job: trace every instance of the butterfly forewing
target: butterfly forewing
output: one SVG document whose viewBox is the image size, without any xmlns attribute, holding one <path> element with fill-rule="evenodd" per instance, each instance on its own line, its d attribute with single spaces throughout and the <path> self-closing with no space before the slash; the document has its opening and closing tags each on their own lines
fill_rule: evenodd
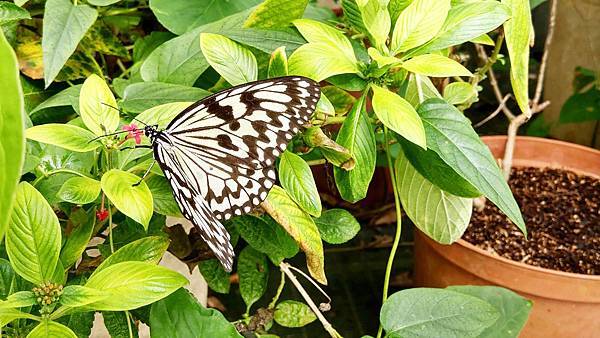
<svg viewBox="0 0 600 338">
<path fill-rule="evenodd" d="M 315 108 L 320 95 L 318 84 L 309 79 L 301 77 L 286 77 L 255 82 L 231 88 L 208 97 L 188 107 L 176 117 L 154 142 L 155 155 L 174 191 L 174 195 L 184 215 L 200 228 L 204 238 L 215 253 L 221 249 L 222 256 L 216 255 L 225 266 L 231 266 L 233 255 L 227 232 L 219 221 L 248 212 L 265 199 L 276 178 L 274 165 L 277 157 L 282 153 L 293 136 L 309 118 Z M 225 237 L 227 244 L 222 244 Z"/>
</svg>

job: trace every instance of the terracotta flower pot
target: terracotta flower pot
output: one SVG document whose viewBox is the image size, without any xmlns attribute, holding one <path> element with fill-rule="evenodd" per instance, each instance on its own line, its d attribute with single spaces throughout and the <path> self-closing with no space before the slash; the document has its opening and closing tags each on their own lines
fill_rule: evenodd
<svg viewBox="0 0 600 338">
<path fill-rule="evenodd" d="M 511 289 L 532 300 L 534 304 L 530 317 L 520 337 L 600 337 L 600 276 L 596 276 L 562 272 L 533 266 L 517 262 L 491 254 L 463 240 L 448 246 L 436 243 L 418 230 L 415 236 L 415 282 L 418 286 L 441 287 L 452 285 L 498 285 Z M 559 141 L 529 137 L 518 137 L 514 157 L 514 166 L 523 166 L 563 168 L 583 174 L 600 177 L 600 151 L 577 145 Z M 483 137 L 483 141 L 489 146 L 495 157 L 501 157 L 504 152 L 506 137 L 502 136 Z"/>
</svg>

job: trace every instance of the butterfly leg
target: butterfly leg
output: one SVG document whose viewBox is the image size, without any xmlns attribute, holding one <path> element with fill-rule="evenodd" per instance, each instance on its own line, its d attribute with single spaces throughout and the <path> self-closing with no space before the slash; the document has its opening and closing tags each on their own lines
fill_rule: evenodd
<svg viewBox="0 0 600 338">
<path fill-rule="evenodd" d="M 150 172 L 152 168 L 156 162 L 157 161 L 153 161 L 144 174 L 137 183 L 135 183 L 131 186 L 134 187 L 140 185 L 141 183 L 146 177 Z"/>
</svg>

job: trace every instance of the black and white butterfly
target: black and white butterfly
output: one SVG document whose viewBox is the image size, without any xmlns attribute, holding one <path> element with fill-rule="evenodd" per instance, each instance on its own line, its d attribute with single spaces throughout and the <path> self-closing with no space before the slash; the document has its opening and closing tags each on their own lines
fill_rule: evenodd
<svg viewBox="0 0 600 338">
<path fill-rule="evenodd" d="M 264 200 L 276 180 L 275 160 L 286 148 L 287 144 L 308 120 L 315 109 L 320 96 L 320 90 L 317 83 L 308 78 L 294 76 L 276 78 L 239 85 L 209 96 L 191 105 L 176 116 L 163 131 L 154 126 L 146 126 L 143 133 L 150 138 L 154 156 L 172 188 L 175 199 L 183 215 L 199 229 L 202 237 L 228 272 L 232 269 L 234 254 L 229 234 L 221 222 L 234 216 L 247 213 Z"/>
</svg>

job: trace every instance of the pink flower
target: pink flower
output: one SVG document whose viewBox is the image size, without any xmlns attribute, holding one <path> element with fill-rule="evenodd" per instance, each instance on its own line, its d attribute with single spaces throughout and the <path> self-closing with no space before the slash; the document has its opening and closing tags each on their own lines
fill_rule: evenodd
<svg viewBox="0 0 600 338">
<path fill-rule="evenodd" d="M 141 136 L 143 135 L 143 131 L 139 129 L 138 128 L 136 124 L 132 123 L 129 125 L 125 125 L 121 128 L 125 131 L 129 131 L 128 132 L 126 139 L 130 139 L 131 138 L 135 139 L 136 144 L 140 144 L 141 142 Z"/>
<path fill-rule="evenodd" d="M 105 220 L 108 216 L 108 210 L 103 208 L 102 209 L 96 212 L 96 216 L 99 221 L 101 222 Z"/>
</svg>

